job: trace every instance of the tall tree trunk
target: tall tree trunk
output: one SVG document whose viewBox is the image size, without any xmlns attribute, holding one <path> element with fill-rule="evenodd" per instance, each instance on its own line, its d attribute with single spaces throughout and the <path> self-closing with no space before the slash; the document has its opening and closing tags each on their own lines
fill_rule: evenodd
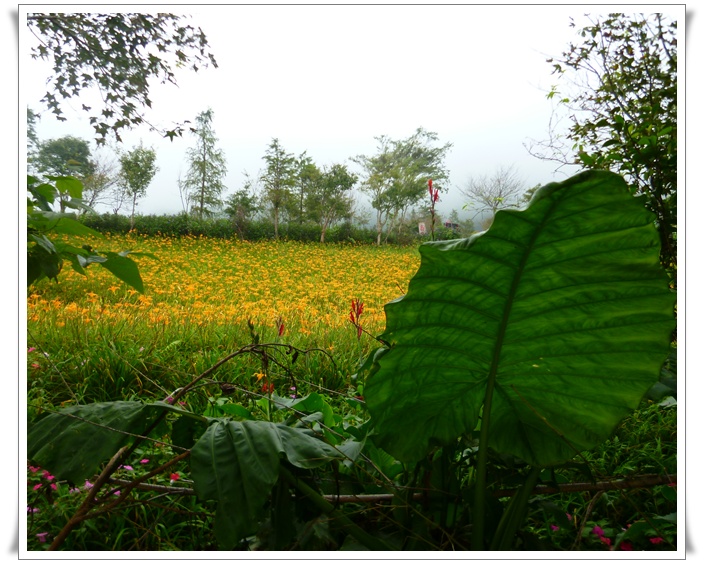
<svg viewBox="0 0 704 564">
<path fill-rule="evenodd" d="M 137 193 L 133 194 L 132 206 L 130 222 L 130 230 L 134 230 L 134 218 L 136 205 Z"/>
<path fill-rule="evenodd" d="M 381 210 L 377 210 L 377 221 L 376 225 L 377 229 L 377 246 L 381 246 L 381 239 L 383 227 L 383 225 L 381 221 Z"/>
</svg>

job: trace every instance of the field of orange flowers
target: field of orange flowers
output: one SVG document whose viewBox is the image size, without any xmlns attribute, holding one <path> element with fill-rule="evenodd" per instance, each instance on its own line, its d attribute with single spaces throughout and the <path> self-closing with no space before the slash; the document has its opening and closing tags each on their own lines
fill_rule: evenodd
<svg viewBox="0 0 704 564">
<path fill-rule="evenodd" d="M 140 256 L 138 261 L 147 292 L 140 295 L 97 266 L 91 266 L 86 278 L 66 266 L 61 274 L 59 285 L 46 280 L 28 292 L 28 326 L 40 332 L 46 322 L 60 328 L 68 324 L 100 325 L 139 320 L 146 327 L 197 325 L 244 325 L 251 319 L 256 325 L 274 328 L 278 317 L 282 319 L 288 332 L 306 334 L 347 325 L 351 300 L 356 297 L 364 301 L 364 325 L 373 333 L 383 328 L 383 305 L 403 293 L 419 262 L 416 248 L 323 245 L 288 242 L 246 242 L 197 238 L 136 238 L 112 237 L 106 241 L 94 241 L 96 247 L 128 249 L 156 254 L 157 260 Z"/>
<path fill-rule="evenodd" d="M 404 293 L 419 264 L 418 248 L 307 244 L 294 242 L 248 242 L 190 237 L 176 239 L 138 236 L 110 236 L 89 242 L 98 250 L 130 250 L 151 253 L 157 258 L 141 257 L 137 259 L 146 290 L 141 295 L 96 265 L 89 267 L 87 276 L 82 276 L 65 265 L 57 283 L 45 279 L 28 290 L 27 311 L 27 346 L 61 362 L 59 369 L 65 378 L 77 358 L 98 355 L 101 359 L 89 358 L 99 370 L 115 371 L 105 367 L 105 356 L 115 350 L 163 350 L 171 343 L 191 340 L 191 350 L 231 349 L 249 344 L 251 335 L 247 326 L 250 320 L 263 341 L 278 340 L 305 348 L 319 347 L 334 353 L 353 350 L 359 359 L 360 347 L 356 331 L 349 319 L 352 300 L 357 298 L 365 305 L 359 322 L 370 335 L 378 335 L 384 328 L 384 304 Z M 28 355 L 29 372 L 48 370 L 44 359 Z M 374 340 L 365 335 L 360 345 L 372 346 Z M 209 356 L 203 362 L 213 362 Z"/>
</svg>

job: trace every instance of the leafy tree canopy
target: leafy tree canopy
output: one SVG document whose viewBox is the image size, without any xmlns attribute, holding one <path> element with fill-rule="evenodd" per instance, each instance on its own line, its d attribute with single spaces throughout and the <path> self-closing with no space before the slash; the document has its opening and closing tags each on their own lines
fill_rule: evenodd
<svg viewBox="0 0 704 564">
<path fill-rule="evenodd" d="M 627 14 L 613 13 L 607 16 L 590 19 L 588 24 L 578 31 L 579 39 L 557 58 L 548 59 L 565 88 L 555 86 L 548 96 L 567 109 L 571 123 L 565 144 L 555 140 L 547 144 L 547 158 L 564 163 L 581 164 L 586 168 L 612 170 L 626 177 L 634 193 L 648 195 L 646 206 L 656 214 L 662 248 L 661 260 L 666 267 L 676 266 L 677 113 L 677 23 L 660 14 Z"/>
<path fill-rule="evenodd" d="M 196 127 L 191 131 L 196 138 L 196 146 L 187 150 L 187 159 L 189 163 L 189 169 L 183 186 L 193 211 L 201 218 L 211 213 L 222 205 L 220 197 L 224 189 L 223 179 L 227 171 L 225 156 L 223 150 L 216 147 L 217 139 L 212 125 L 214 113 L 211 108 L 200 113 L 196 118 Z"/>
<path fill-rule="evenodd" d="M 48 109 L 61 121 L 65 120 L 62 108 L 63 100 L 75 97 L 84 89 L 95 86 L 99 89 L 104 105 L 100 112 L 84 105 L 82 109 L 91 112 L 90 121 L 97 136 L 96 141 L 101 145 L 111 133 L 119 142 L 121 130 L 147 122 L 142 107 L 152 107 L 149 95 L 149 83 L 152 79 L 177 84 L 172 66 L 188 66 L 194 70 L 211 65 L 217 67 L 216 59 L 207 50 L 209 46 L 203 30 L 181 22 L 183 17 L 171 14 L 143 14 L 127 13 L 105 14 L 77 13 L 30 13 L 27 18 L 28 27 L 40 43 L 32 49 L 32 57 L 51 61 L 54 73 L 48 78 L 49 89 L 42 100 Z M 180 124 L 174 130 L 163 132 L 170 138 L 182 134 L 183 128 Z"/>
<path fill-rule="evenodd" d="M 263 158 L 266 163 L 266 168 L 261 177 L 264 188 L 264 199 L 269 203 L 274 221 L 275 238 L 277 238 L 281 212 L 292 203 L 292 188 L 296 185 L 298 165 L 294 155 L 285 151 L 278 139 L 274 138 L 268 147 Z"/>
<path fill-rule="evenodd" d="M 320 243 L 324 242 L 327 228 L 336 222 L 352 215 L 352 199 L 350 192 L 358 179 L 357 175 L 349 172 L 346 165 L 336 163 L 320 173 L 308 194 L 307 205 L 310 216 L 321 226 L 321 234 Z"/>
<path fill-rule="evenodd" d="M 39 147 L 34 161 L 34 165 L 38 171 L 46 175 L 55 176 L 73 176 L 84 177 L 90 174 L 94 168 L 91 158 L 91 151 L 88 141 L 72 136 L 65 136 L 57 139 L 52 139 L 39 143 Z"/>
<path fill-rule="evenodd" d="M 382 230 L 390 215 L 398 216 L 417 203 L 426 195 L 428 178 L 440 184 L 450 176 L 443 162 L 453 144 L 449 143 L 437 147 L 438 135 L 419 127 L 414 134 L 404 140 L 393 140 L 384 135 L 376 138 L 378 142 L 377 154 L 370 156 L 361 155 L 351 159 L 363 168 L 361 190 L 370 196 L 372 206 L 377 212 L 377 243 L 380 243 Z"/>
<path fill-rule="evenodd" d="M 140 145 L 128 152 L 121 155 L 120 160 L 120 164 L 121 168 L 119 178 L 119 184 L 126 193 L 131 202 L 131 227 L 134 227 L 134 216 L 137 200 L 145 195 L 147 189 L 158 169 L 156 165 L 156 153 L 153 148 L 144 148 L 140 141 Z"/>
</svg>

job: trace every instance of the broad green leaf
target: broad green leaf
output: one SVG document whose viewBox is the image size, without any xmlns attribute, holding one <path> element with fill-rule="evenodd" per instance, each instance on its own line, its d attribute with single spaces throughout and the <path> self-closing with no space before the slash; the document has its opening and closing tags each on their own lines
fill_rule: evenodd
<svg viewBox="0 0 704 564">
<path fill-rule="evenodd" d="M 106 253 L 107 260 L 99 264 L 118 278 L 131 286 L 141 293 L 144 292 L 143 282 L 137 265 L 132 259 L 113 252 Z"/>
<path fill-rule="evenodd" d="M 61 193 L 65 193 L 69 194 L 71 198 L 75 198 L 79 199 L 82 197 L 83 185 L 80 180 L 74 177 L 65 177 L 49 177 L 55 180 L 57 190 Z"/>
<path fill-rule="evenodd" d="M 28 458 L 33 462 L 48 470 L 58 478 L 77 484 L 96 473 L 100 465 L 110 459 L 121 447 L 132 439 L 129 433 L 140 433 L 144 431 L 149 419 L 157 413 L 153 406 L 133 401 L 118 401 L 66 407 L 57 412 L 48 414 L 30 425 L 28 433 Z"/>
<path fill-rule="evenodd" d="M 70 235 L 89 236 L 103 237 L 103 235 L 73 218 L 71 214 L 55 212 L 42 212 L 45 221 L 50 224 L 53 232 Z"/>
<path fill-rule="evenodd" d="M 51 211 L 51 204 L 53 204 L 55 200 L 57 192 L 55 187 L 46 183 L 38 184 L 34 184 L 38 180 L 28 177 L 28 190 L 35 199 L 40 209 L 47 211 Z"/>
<path fill-rule="evenodd" d="M 341 454 L 305 430 L 263 421 L 236 421 L 216 420 L 206 431 L 191 450 L 191 468 L 195 491 L 201 499 L 217 500 L 218 504 L 215 521 L 215 532 L 222 549 L 231 549 L 239 540 L 256 531 L 258 524 L 264 513 L 264 507 L 270 493 L 279 476 L 280 456 L 285 456 L 291 464 L 301 468 L 310 468 L 318 466 Z"/>
<path fill-rule="evenodd" d="M 333 409 L 331 407 L 320 394 L 313 392 L 306 396 L 298 398 L 290 398 L 282 397 L 275 393 L 271 397 L 276 408 L 280 409 L 287 408 L 291 408 L 297 411 L 307 413 L 321 412 L 324 415 L 323 424 L 329 427 L 335 424 Z"/>
<path fill-rule="evenodd" d="M 42 248 L 48 253 L 53 255 L 58 253 L 58 252 L 53 242 L 44 235 L 40 234 L 28 233 L 28 240 L 35 243 Z"/>
<path fill-rule="evenodd" d="M 512 454 L 532 464 L 547 465 L 561 462 L 605 439 L 623 417 L 636 408 L 643 395 L 658 380 L 660 368 L 669 351 L 675 296 L 659 263 L 659 241 L 652 217 L 640 199 L 632 198 L 622 177 L 603 171 L 592 171 L 540 188 L 525 211 L 499 211 L 490 229 L 468 239 L 422 244 L 420 268 L 411 281 L 407 295 L 386 305 L 387 327 L 381 338 L 392 345 L 383 355 L 378 352 L 366 385 L 365 399 L 378 433 L 375 442 L 402 461 L 418 460 L 435 444 L 449 444 L 461 435 L 475 430 L 488 401 L 491 411 L 482 417 L 484 425 L 488 418 L 489 446 L 501 453 Z"/>
<path fill-rule="evenodd" d="M 128 251 L 122 251 L 118 253 L 118 255 L 126 257 L 130 256 L 137 257 L 148 257 L 154 259 L 158 259 L 158 257 L 152 253 L 148 252 Z"/>
<path fill-rule="evenodd" d="M 252 414 L 248 409 L 241 405 L 233 403 L 228 403 L 217 406 L 217 410 L 221 412 L 222 414 L 249 420 L 253 420 L 254 418 Z"/>
</svg>

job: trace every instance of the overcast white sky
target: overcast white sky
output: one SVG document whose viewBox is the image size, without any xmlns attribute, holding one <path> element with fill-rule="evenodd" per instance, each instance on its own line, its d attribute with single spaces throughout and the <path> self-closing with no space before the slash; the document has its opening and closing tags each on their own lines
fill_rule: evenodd
<svg viewBox="0 0 704 564">
<path fill-rule="evenodd" d="M 157 10 L 187 14 L 206 34 L 220 68 L 177 72 L 179 86 L 154 84 L 152 90 L 153 109 L 146 116 L 153 123 L 165 126 L 194 117 L 209 107 L 214 110 L 214 128 L 227 160 L 227 194 L 243 187 L 244 171 L 255 177 L 264 166 L 262 158 L 271 139 L 277 137 L 285 150 L 298 155 L 305 150 L 319 166 L 347 162 L 351 156 L 375 154 L 375 137 L 384 134 L 396 139 L 410 136 L 419 126 L 437 133 L 441 142 L 454 144 L 446 163 L 450 171 L 450 183 L 439 207 L 440 214 L 463 207 L 458 188 L 471 176 L 490 175 L 501 166 L 514 166 L 527 187 L 562 179 L 577 169 L 554 173 L 557 164 L 532 157 L 525 148 L 531 139 L 545 140 L 553 107 L 545 94 L 556 81 L 546 57 L 560 55 L 575 38 L 575 30 L 569 26 L 570 15 L 579 20 L 584 13 L 612 12 L 617 6 L 512 5 L 508 6 L 436 5 L 211 6 L 161 5 Z M 128 150 L 141 141 L 157 150 L 159 170 L 137 210 L 142 213 L 176 213 L 182 210 L 176 179 L 187 172 L 186 150 L 196 142 L 190 134 L 171 142 L 145 127 L 125 133 L 123 147 Z M 27 52 L 33 41 L 25 26 L 20 24 L 20 100 L 40 111 L 49 65 L 29 59 Z M 46 111 L 36 128 L 41 140 L 72 134 L 92 141 L 94 134 L 80 105 L 85 101 L 95 108 L 98 98 L 73 100 L 64 106 L 68 122 L 58 123 Z M 78 6 L 81 11 L 150 11 L 149 6 Z M 76 6 L 20 6 L 20 19 L 29 11 L 76 11 Z M 629 11 L 658 11 L 658 6 L 630 6 Z M 684 13 L 684 8 L 667 7 L 667 11 Z"/>
</svg>

